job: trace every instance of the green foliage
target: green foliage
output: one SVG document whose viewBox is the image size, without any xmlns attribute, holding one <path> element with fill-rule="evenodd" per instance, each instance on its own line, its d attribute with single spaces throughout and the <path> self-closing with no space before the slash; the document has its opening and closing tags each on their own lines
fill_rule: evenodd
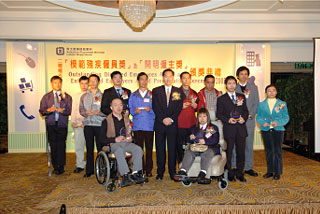
<svg viewBox="0 0 320 214">
<path fill-rule="evenodd" d="M 314 110 L 313 99 L 314 98 L 313 75 L 311 74 L 301 74 L 297 75 L 293 75 L 286 79 L 278 79 L 275 84 L 278 90 L 278 98 L 287 102 L 288 109 L 290 118 L 289 127 L 287 130 L 292 132 L 294 138 L 299 138 L 295 140 L 303 141 L 302 140 L 304 137 L 305 132 L 303 130 L 303 124 L 310 119 L 312 115 Z"/>
<path fill-rule="evenodd" d="M 6 79 L 4 74 L 1 74 L 0 81 L 0 135 L 4 134 L 6 135 L 8 131 L 7 118 L 7 92 L 6 83 Z"/>
</svg>

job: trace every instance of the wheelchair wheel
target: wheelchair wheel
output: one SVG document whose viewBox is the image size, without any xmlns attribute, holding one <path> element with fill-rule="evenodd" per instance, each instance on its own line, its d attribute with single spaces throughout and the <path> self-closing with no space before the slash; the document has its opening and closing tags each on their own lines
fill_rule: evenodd
<svg viewBox="0 0 320 214">
<path fill-rule="evenodd" d="M 191 181 L 188 179 L 182 181 L 182 185 L 185 187 L 190 187 L 192 185 L 192 181 Z"/>
<path fill-rule="evenodd" d="M 222 179 L 218 181 L 218 186 L 220 190 L 224 190 L 227 189 L 228 185 L 228 180 L 227 180 L 224 178 L 222 178 Z"/>
<path fill-rule="evenodd" d="M 98 182 L 98 183 L 104 185 L 108 180 L 109 182 L 110 176 L 110 165 L 109 160 L 106 153 L 102 151 L 100 151 L 97 156 L 96 159 L 95 165 L 96 171 L 96 178 Z"/>
<path fill-rule="evenodd" d="M 109 192 L 114 192 L 116 189 L 116 184 L 112 182 L 110 184 L 109 182 L 106 186 L 106 190 Z"/>
</svg>

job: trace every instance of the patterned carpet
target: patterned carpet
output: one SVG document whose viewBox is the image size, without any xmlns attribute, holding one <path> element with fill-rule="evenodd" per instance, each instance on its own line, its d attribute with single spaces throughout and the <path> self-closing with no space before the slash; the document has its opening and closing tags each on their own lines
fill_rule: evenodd
<svg viewBox="0 0 320 214">
<path fill-rule="evenodd" d="M 255 170 L 259 172 L 259 177 L 252 177 L 246 176 L 248 183 L 229 183 L 228 189 L 224 191 L 219 190 L 217 182 L 213 181 L 210 185 L 202 185 L 194 184 L 190 187 L 183 187 L 180 183 L 176 183 L 170 180 L 167 174 L 161 182 L 152 177 L 149 183 L 118 189 L 113 193 L 108 193 L 103 186 L 99 185 L 94 177 L 87 179 L 83 178 L 83 174 L 73 174 L 75 159 L 75 153 L 67 154 L 67 172 L 60 176 L 53 175 L 51 178 L 47 176 L 46 154 L 0 154 L 0 213 L 57 213 L 61 204 L 66 204 L 67 208 L 78 207 L 88 208 L 101 207 L 115 208 L 119 207 L 128 208 L 146 206 L 169 206 L 167 207 L 180 205 L 189 206 L 196 205 L 200 206 L 213 205 L 259 205 L 304 204 L 308 203 L 320 205 L 320 163 L 285 151 L 283 152 L 284 162 L 284 174 L 278 182 L 271 179 L 263 179 L 262 175 L 266 170 L 264 151 L 255 151 Z"/>
</svg>

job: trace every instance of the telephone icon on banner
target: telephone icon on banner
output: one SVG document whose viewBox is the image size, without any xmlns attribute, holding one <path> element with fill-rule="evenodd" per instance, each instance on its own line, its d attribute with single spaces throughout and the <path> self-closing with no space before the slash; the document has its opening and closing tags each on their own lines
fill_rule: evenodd
<svg viewBox="0 0 320 214">
<path fill-rule="evenodd" d="M 23 105 L 21 105 L 20 108 L 21 113 L 28 119 L 31 120 L 35 118 L 33 115 L 28 116 L 25 112 L 25 110 L 24 112 L 25 106 Z"/>
</svg>

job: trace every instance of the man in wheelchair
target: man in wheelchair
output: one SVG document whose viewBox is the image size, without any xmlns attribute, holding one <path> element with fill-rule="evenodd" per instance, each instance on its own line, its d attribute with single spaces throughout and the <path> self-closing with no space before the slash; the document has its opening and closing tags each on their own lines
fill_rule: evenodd
<svg viewBox="0 0 320 214">
<path fill-rule="evenodd" d="M 131 130 L 129 117 L 123 113 L 123 104 L 121 98 L 116 98 L 112 100 L 110 107 L 112 111 L 106 118 L 102 123 L 100 135 L 100 140 L 101 146 L 103 151 L 108 152 L 112 152 L 115 156 L 117 163 L 119 172 L 122 177 L 121 187 L 132 185 L 133 181 L 138 184 L 149 181 L 143 177 L 142 164 L 142 159 L 143 153 L 142 148 L 132 142 L 133 140 L 130 130 Z M 131 153 L 133 166 L 132 172 L 130 176 L 129 175 L 130 170 L 126 160 L 126 152 Z"/>
<path fill-rule="evenodd" d="M 184 180 L 187 176 L 187 174 L 197 156 L 201 156 L 201 170 L 198 175 L 197 180 L 198 184 L 210 184 L 211 180 L 206 178 L 207 172 L 212 160 L 215 155 L 220 155 L 219 134 L 219 130 L 217 126 L 211 123 L 209 111 L 205 108 L 201 108 L 198 112 L 197 121 L 196 125 L 191 128 L 191 132 L 190 139 L 191 143 L 185 151 L 180 170 L 174 177 L 175 181 L 180 181 Z"/>
</svg>

